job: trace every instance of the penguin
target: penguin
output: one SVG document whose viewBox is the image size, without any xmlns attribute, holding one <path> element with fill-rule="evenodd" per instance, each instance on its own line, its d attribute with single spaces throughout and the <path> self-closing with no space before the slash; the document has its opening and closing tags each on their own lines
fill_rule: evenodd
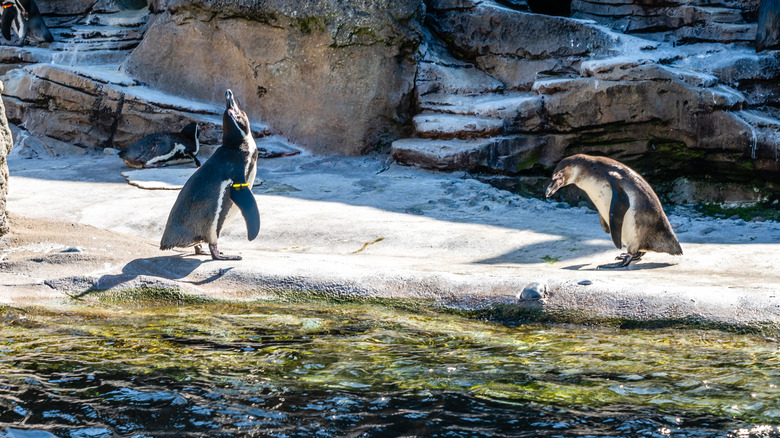
<svg viewBox="0 0 780 438">
<path fill-rule="evenodd" d="M 193 161 L 198 168 L 201 164 L 196 156 L 199 152 L 198 127 L 197 123 L 190 123 L 179 132 L 150 134 L 120 152 L 119 157 L 131 168 L 158 167 L 186 163 Z"/>
<path fill-rule="evenodd" d="M 210 254 L 213 260 L 241 260 L 241 256 L 230 256 L 222 254 L 218 248 L 218 238 L 225 224 L 239 211 L 243 215 L 247 228 L 248 240 L 252 240 L 259 234 L 260 218 L 256 201 L 251 191 L 256 174 L 257 149 L 246 113 L 240 109 L 231 90 L 226 91 L 226 109 L 223 115 L 223 137 L 222 144 L 205 163 L 196 170 L 182 188 L 170 212 L 160 245 L 161 250 L 194 245 L 196 254 L 205 255 L 201 247 L 202 242 L 208 243 Z"/>
<path fill-rule="evenodd" d="M 54 39 L 50 31 L 44 22 L 39 9 L 34 0 L 6 0 L 2 2 L 2 15 L 0 18 L 0 30 L 3 36 L 7 40 L 12 40 L 11 29 L 18 35 L 22 46 L 28 37 L 32 40 L 39 42 L 53 42 Z"/>
<path fill-rule="evenodd" d="M 640 260 L 646 251 L 663 252 L 675 255 L 682 255 L 682 250 L 674 232 L 664 212 L 660 201 L 651 187 L 638 173 L 621 163 L 609 158 L 579 154 L 563 159 L 555 168 L 552 179 L 546 191 L 546 197 L 550 197 L 562 187 L 572 183 L 584 191 L 597 208 L 601 224 L 605 232 L 611 235 L 614 244 L 619 250 L 624 243 L 628 250 L 615 259 L 621 262 L 597 266 L 598 269 L 619 268 L 628 266 L 631 262 Z"/>
<path fill-rule="evenodd" d="M 760 52 L 766 49 L 773 49 L 780 48 L 780 0 L 761 0 L 759 8 L 756 37 L 755 43 L 756 47 L 756 52 Z"/>
</svg>

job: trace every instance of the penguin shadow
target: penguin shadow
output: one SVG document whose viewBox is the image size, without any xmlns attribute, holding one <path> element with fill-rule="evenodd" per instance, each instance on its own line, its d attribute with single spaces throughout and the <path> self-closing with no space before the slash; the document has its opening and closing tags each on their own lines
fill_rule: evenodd
<svg viewBox="0 0 780 438">
<path fill-rule="evenodd" d="M 121 273 L 101 276 L 93 286 L 82 294 L 82 296 L 112 288 L 140 277 L 155 277 L 165 280 L 181 280 L 187 277 L 204 263 L 210 262 L 211 258 L 207 260 L 197 258 L 193 256 L 171 255 L 136 259 L 131 261 L 124 266 Z M 218 271 L 210 277 L 196 282 L 188 282 L 195 285 L 207 284 L 219 278 L 232 268 L 226 268 Z"/>
<path fill-rule="evenodd" d="M 560 268 L 565 270 L 580 271 L 632 271 L 654 269 L 664 268 L 677 265 L 673 263 L 646 263 L 638 262 L 622 268 L 603 269 L 599 269 L 596 267 L 600 264 L 612 263 L 610 262 L 597 263 L 579 264 Z"/>
<path fill-rule="evenodd" d="M 487 264 L 529 264 L 546 263 L 564 270 L 581 271 L 632 271 L 664 268 L 677 265 L 676 263 L 658 262 L 647 262 L 641 261 L 635 262 L 624 268 L 598 269 L 596 266 L 615 262 L 608 251 L 612 247 L 611 242 L 593 243 L 564 239 L 560 241 L 540 243 L 522 247 L 510 252 L 491 258 L 480 260 L 474 263 Z M 588 263 L 575 264 L 559 267 L 568 261 L 586 258 Z M 652 252 L 644 257 L 652 257 Z"/>
<path fill-rule="evenodd" d="M 558 265 L 562 262 L 585 257 L 598 257 L 607 247 L 606 243 L 602 244 L 568 240 L 558 240 L 560 241 L 539 243 L 521 247 L 514 250 L 498 256 L 476 261 L 475 263 L 484 264 L 525 264 L 548 263 L 554 265 Z M 588 264 L 574 265 L 581 267 L 588 266 Z"/>
</svg>

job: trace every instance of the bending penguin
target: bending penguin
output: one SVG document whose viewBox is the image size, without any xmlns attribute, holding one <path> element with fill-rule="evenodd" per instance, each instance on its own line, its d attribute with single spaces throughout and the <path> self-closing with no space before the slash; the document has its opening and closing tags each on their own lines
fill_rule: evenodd
<svg viewBox="0 0 780 438">
<path fill-rule="evenodd" d="M 34 0 L 4 0 L 2 3 L 2 16 L 0 19 L 0 30 L 3 36 L 7 40 L 12 40 L 11 29 L 19 36 L 20 44 L 24 46 L 25 40 L 29 37 L 33 40 L 40 42 L 53 42 L 54 39 L 50 31 L 44 22 L 39 9 Z"/>
<path fill-rule="evenodd" d="M 675 255 L 682 255 L 682 250 L 662 207 L 660 200 L 647 182 L 637 173 L 628 167 L 612 159 L 578 154 L 564 159 L 556 167 L 551 182 L 546 191 L 546 196 L 550 197 L 563 186 L 573 184 L 582 189 L 596 206 L 604 231 L 611 235 L 614 244 L 619 249 L 625 244 L 628 251 L 616 258 L 621 262 L 597 266 L 599 269 L 627 267 L 632 261 L 639 261 L 646 251 L 663 252 Z"/>
<path fill-rule="evenodd" d="M 231 91 L 226 91 L 226 109 L 223 115 L 223 143 L 204 164 L 198 168 L 182 188 L 170 213 L 161 241 L 160 249 L 165 250 L 177 247 L 187 247 L 195 245 L 196 254 L 205 254 L 201 248 L 201 243 L 207 243 L 213 260 L 241 260 L 241 256 L 228 256 L 219 252 L 217 240 L 224 226 L 239 210 L 243 216 L 247 226 L 248 240 L 252 240 L 259 234 L 260 220 L 257 204 L 251 190 L 256 173 L 257 151 L 246 113 L 239 108 Z"/>
<path fill-rule="evenodd" d="M 131 168 L 158 167 L 185 163 L 193 161 L 198 168 L 201 164 L 196 156 L 199 152 L 198 127 L 197 123 L 190 123 L 179 132 L 150 134 L 120 152 L 119 157 Z"/>
</svg>

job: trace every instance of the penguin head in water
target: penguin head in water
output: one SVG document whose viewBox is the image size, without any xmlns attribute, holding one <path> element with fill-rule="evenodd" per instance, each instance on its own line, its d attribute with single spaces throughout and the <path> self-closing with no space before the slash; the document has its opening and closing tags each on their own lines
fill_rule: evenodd
<svg viewBox="0 0 780 438">
<path fill-rule="evenodd" d="M 251 135 L 251 131 L 249 121 L 245 112 L 239 108 L 237 101 L 231 90 L 226 90 L 226 109 L 223 115 L 223 146 L 232 147 L 239 147 L 244 141 L 246 137 Z"/>
</svg>

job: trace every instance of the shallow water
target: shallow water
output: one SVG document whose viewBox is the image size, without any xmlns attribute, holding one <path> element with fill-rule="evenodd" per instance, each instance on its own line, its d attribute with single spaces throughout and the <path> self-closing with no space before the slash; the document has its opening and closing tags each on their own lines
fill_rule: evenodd
<svg viewBox="0 0 780 438">
<path fill-rule="evenodd" d="M 282 437 L 379 436 L 471 437 L 482 436 L 780 436 L 780 344 L 773 339 L 714 331 L 638 330 L 533 324 L 512 327 L 424 310 L 410 312 L 391 307 L 363 304 L 298 303 L 210 304 L 134 307 L 100 306 L 75 308 L 65 311 L 0 309 L 0 437 L 51 437 L 278 436 Z"/>
</svg>

